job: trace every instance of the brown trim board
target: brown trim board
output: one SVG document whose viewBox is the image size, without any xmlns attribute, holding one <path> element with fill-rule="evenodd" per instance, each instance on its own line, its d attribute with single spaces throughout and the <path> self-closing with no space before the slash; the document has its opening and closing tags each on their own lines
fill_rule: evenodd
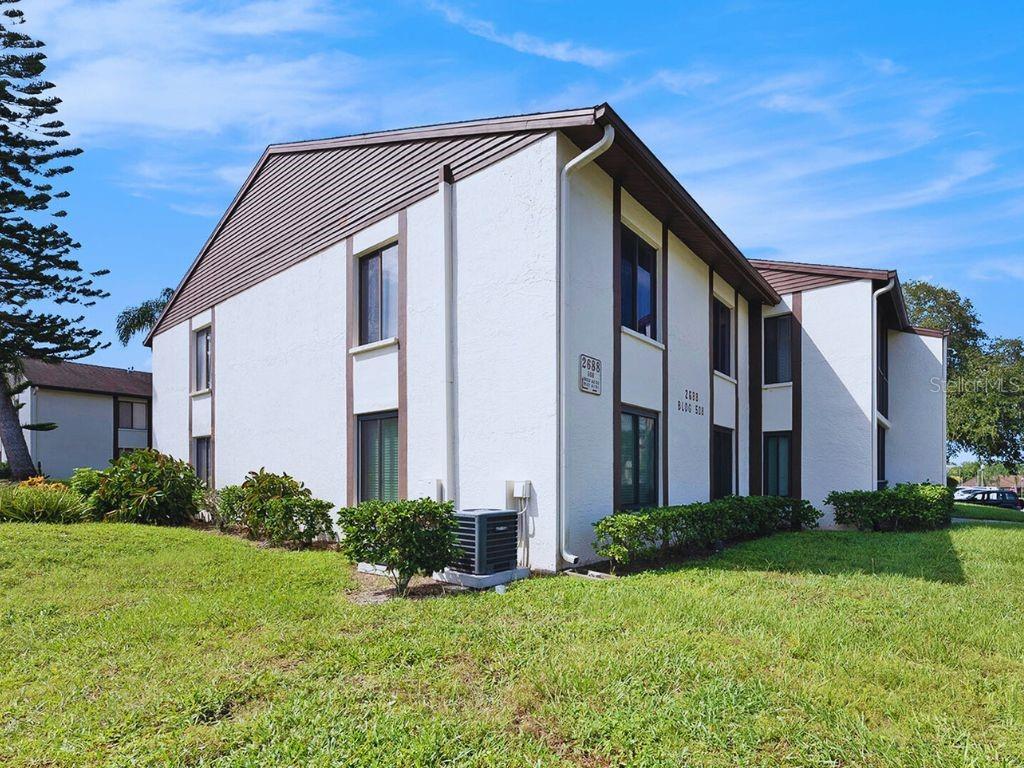
<svg viewBox="0 0 1024 768">
<path fill-rule="evenodd" d="M 408 293 L 407 272 L 407 213 L 405 209 L 398 212 L 398 277 L 398 308 L 397 330 L 399 341 L 397 354 L 398 420 L 399 454 L 398 459 L 398 496 L 403 499 L 408 497 L 408 424 L 407 401 L 407 300 Z"/>
<path fill-rule="evenodd" d="M 346 490 L 347 504 L 352 507 L 357 503 L 356 482 L 356 435 L 357 423 L 354 415 L 353 360 L 347 349 L 357 344 L 356 340 L 358 336 L 355 292 L 356 283 L 354 251 L 352 237 L 348 237 L 345 242 L 346 248 L 346 303 L 345 307 L 346 317 L 346 332 L 344 348 L 346 379 Z"/>
<path fill-rule="evenodd" d="M 661 464 L 662 486 L 662 505 L 669 505 L 669 438 L 669 356 L 668 345 L 669 341 L 668 264 L 669 231 L 667 222 L 663 222 L 662 227 L 661 292 L 662 322 L 661 326 L 662 358 L 662 409 L 661 424 L 662 460 Z"/>
<path fill-rule="evenodd" d="M 802 335 L 802 293 L 798 291 L 792 294 L 791 311 L 792 309 L 791 340 L 792 389 L 792 409 L 791 426 L 792 430 L 790 478 L 791 482 L 791 495 L 795 498 L 802 498 Z"/>
<path fill-rule="evenodd" d="M 761 495 L 763 491 L 762 453 L 763 395 L 762 385 L 763 377 L 763 356 L 762 303 L 748 303 L 748 388 L 749 438 L 749 495 Z"/>
<path fill-rule="evenodd" d="M 621 504 L 620 494 L 621 458 L 621 296 L 621 186 L 617 180 L 613 180 L 612 220 L 613 224 L 612 244 L 613 322 L 613 374 L 612 378 L 613 394 L 613 429 L 612 433 L 613 455 L 613 511 L 619 511 Z"/>
<path fill-rule="evenodd" d="M 709 267 L 708 274 L 708 364 L 709 368 L 708 423 L 708 496 L 710 500 L 714 492 L 714 444 L 715 422 L 715 379 L 714 356 L 714 280 L 715 272 L 713 268 Z"/>
</svg>

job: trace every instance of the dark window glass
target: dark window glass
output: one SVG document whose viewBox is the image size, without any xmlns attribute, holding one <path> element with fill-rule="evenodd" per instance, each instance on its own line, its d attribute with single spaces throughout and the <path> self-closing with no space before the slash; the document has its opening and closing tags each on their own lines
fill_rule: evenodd
<svg viewBox="0 0 1024 768">
<path fill-rule="evenodd" d="M 715 426 L 713 438 L 712 475 L 712 499 L 725 498 L 733 493 L 733 430 Z"/>
<path fill-rule="evenodd" d="M 655 417 L 631 412 L 622 412 L 620 424 L 620 472 L 619 485 L 620 501 L 623 508 L 636 508 L 654 506 L 658 503 L 657 482 L 657 422 Z"/>
<path fill-rule="evenodd" d="M 877 428 L 878 437 L 877 441 L 878 487 L 879 489 L 887 487 L 886 457 L 886 429 L 880 425 Z"/>
<path fill-rule="evenodd" d="M 713 357 L 715 370 L 727 375 L 731 375 L 731 309 L 717 299 L 714 299 L 712 312 L 713 332 Z"/>
<path fill-rule="evenodd" d="M 133 410 L 131 402 L 120 401 L 118 404 L 118 426 L 122 429 L 131 429 L 133 420 Z"/>
<path fill-rule="evenodd" d="M 791 434 L 787 433 L 766 434 L 764 440 L 764 491 L 766 495 L 781 496 L 790 496 L 790 458 Z"/>
<path fill-rule="evenodd" d="M 194 457 L 196 474 L 203 483 L 209 487 L 212 483 L 212 462 L 211 439 L 208 437 L 201 437 L 194 440 Z"/>
<path fill-rule="evenodd" d="M 792 381 L 791 356 L 791 316 L 787 314 L 764 319 L 764 363 L 765 369 L 764 384 L 774 384 Z"/>
<path fill-rule="evenodd" d="M 212 378 L 211 343 L 210 328 L 205 328 L 194 333 L 194 348 L 195 360 L 194 367 L 195 378 L 193 384 L 195 392 L 210 389 Z"/>
<path fill-rule="evenodd" d="M 126 401 L 122 400 L 118 402 L 118 427 L 121 429 L 147 429 L 147 408 L 145 403 Z"/>
<path fill-rule="evenodd" d="M 397 303 L 398 285 L 397 246 L 393 245 L 359 259 L 359 328 L 361 344 L 370 343 L 397 336 Z"/>
<path fill-rule="evenodd" d="M 622 326 L 635 330 L 651 338 L 656 338 L 656 273 L 657 251 L 627 227 L 623 225 L 621 229 L 621 264 L 620 305 Z"/>
<path fill-rule="evenodd" d="M 398 500 L 398 419 L 395 413 L 388 413 L 359 417 L 359 500 L 378 499 L 389 501 Z"/>
</svg>

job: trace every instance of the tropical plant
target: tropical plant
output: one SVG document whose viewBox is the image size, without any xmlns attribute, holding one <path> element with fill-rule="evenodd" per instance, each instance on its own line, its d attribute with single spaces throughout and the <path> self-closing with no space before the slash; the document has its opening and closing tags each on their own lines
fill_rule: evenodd
<svg viewBox="0 0 1024 768">
<path fill-rule="evenodd" d="M 0 483 L 0 522 L 67 523 L 77 523 L 92 519 L 89 508 L 82 496 L 77 491 L 62 483 L 44 483 L 24 484 Z"/>
<path fill-rule="evenodd" d="M 428 575 L 451 565 L 459 556 L 456 535 L 457 525 L 451 502 L 439 502 L 425 499 L 392 501 L 368 500 L 354 507 L 342 508 L 338 514 L 338 523 L 341 531 L 340 550 L 354 562 L 366 562 L 384 566 L 399 596 L 406 596 L 410 581 L 416 575 Z"/>
<path fill-rule="evenodd" d="M 168 287 L 163 289 L 158 298 L 146 300 L 137 305 L 126 308 L 119 313 L 116 319 L 116 330 L 119 342 L 126 347 L 134 335 L 147 332 L 154 327 L 164 309 L 174 295 L 174 289 Z"/>
<path fill-rule="evenodd" d="M 196 518 L 202 498 L 203 486 L 189 464 L 151 449 L 140 449 L 122 455 L 104 472 L 94 496 L 107 510 L 105 519 L 120 522 L 132 522 L 160 525 L 184 525 Z"/>
</svg>

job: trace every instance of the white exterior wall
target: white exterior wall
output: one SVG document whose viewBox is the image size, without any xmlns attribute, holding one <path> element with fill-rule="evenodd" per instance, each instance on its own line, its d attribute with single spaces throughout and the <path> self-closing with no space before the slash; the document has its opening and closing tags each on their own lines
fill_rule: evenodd
<svg viewBox="0 0 1024 768">
<path fill-rule="evenodd" d="M 186 461 L 190 457 L 188 412 L 190 407 L 189 390 L 190 325 L 188 321 L 184 321 L 154 336 L 152 343 L 153 392 L 152 413 L 152 442 L 154 449 Z"/>
<path fill-rule="evenodd" d="M 214 315 L 214 404 L 215 410 L 214 463 L 217 486 L 241 482 L 248 471 L 263 467 L 272 472 L 287 472 L 308 485 L 316 496 L 341 504 L 346 501 L 345 286 L 345 244 L 338 245 L 310 258 L 217 305 Z M 154 378 L 158 388 L 156 350 L 154 344 Z M 187 342 L 183 363 L 187 367 Z"/>
<path fill-rule="evenodd" d="M 944 415 L 946 411 L 945 382 L 946 351 L 945 339 L 902 332 L 889 332 L 889 413 L 891 425 L 886 438 L 886 475 L 890 483 L 931 481 L 940 484 L 946 481 L 946 435 Z"/>
<path fill-rule="evenodd" d="M 534 492 L 529 506 L 531 567 L 545 569 L 555 568 L 556 441 L 557 437 L 556 396 L 557 374 L 555 347 L 557 335 L 555 278 L 557 235 L 556 138 L 552 135 L 453 185 L 457 309 L 458 495 L 461 508 L 506 507 L 505 484 L 506 480 L 530 480 Z M 409 370 L 410 389 L 415 386 L 416 372 Z"/>
<path fill-rule="evenodd" d="M 32 421 L 39 423 L 56 423 L 58 428 L 51 431 L 26 431 L 33 435 L 31 455 L 35 464 L 41 467 L 44 474 L 54 478 L 68 478 L 76 467 L 105 468 L 113 456 L 113 397 L 105 395 L 34 388 Z M 28 419 L 23 418 L 23 423 L 28 423 Z"/>
<path fill-rule="evenodd" d="M 861 280 L 803 292 L 802 351 L 802 496 L 817 507 L 823 508 L 823 500 L 831 490 L 867 489 L 872 487 L 873 444 L 872 435 L 872 341 L 871 336 L 872 286 L 871 281 Z M 821 525 L 830 526 L 834 521 L 832 509 L 824 509 Z"/>
<path fill-rule="evenodd" d="M 708 294 L 709 266 L 670 232 L 669 239 L 668 282 L 669 306 L 668 338 L 669 358 L 669 413 L 666 421 L 669 431 L 669 503 L 676 504 L 707 500 L 710 496 L 710 404 L 709 299 Z"/>
</svg>

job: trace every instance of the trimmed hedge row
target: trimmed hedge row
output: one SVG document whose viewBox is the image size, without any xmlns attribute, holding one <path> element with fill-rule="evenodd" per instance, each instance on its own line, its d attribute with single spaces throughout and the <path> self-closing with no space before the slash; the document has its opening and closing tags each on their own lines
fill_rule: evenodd
<svg viewBox="0 0 1024 768">
<path fill-rule="evenodd" d="M 876 491 L 832 491 L 824 502 L 834 507 L 836 524 L 853 526 L 863 531 L 929 530 L 949 526 L 954 509 L 953 493 L 947 486 L 930 484 L 902 484 Z"/>
<path fill-rule="evenodd" d="M 610 561 L 613 567 L 642 561 L 667 558 L 675 554 L 710 548 L 723 542 L 768 535 L 780 530 L 796 530 L 816 526 L 819 512 L 807 501 L 774 496 L 732 496 L 714 501 L 615 513 L 600 520 L 594 525 L 597 541 L 594 552 Z"/>
</svg>

